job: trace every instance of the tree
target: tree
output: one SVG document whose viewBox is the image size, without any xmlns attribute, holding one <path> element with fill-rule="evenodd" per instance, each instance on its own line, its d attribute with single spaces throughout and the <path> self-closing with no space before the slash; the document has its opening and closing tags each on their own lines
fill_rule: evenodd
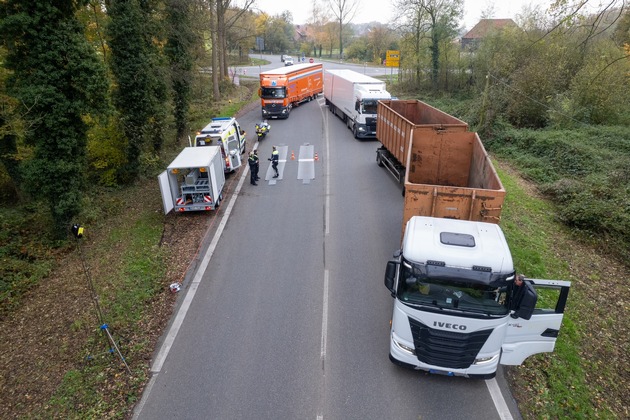
<svg viewBox="0 0 630 420">
<path fill-rule="evenodd" d="M 199 42 L 200 38 L 193 29 L 191 16 L 192 10 L 189 0 L 165 0 L 166 15 L 168 23 L 165 53 L 170 63 L 170 77 L 171 77 L 177 138 L 181 140 L 188 131 L 188 114 L 191 91 L 193 60 L 193 50 Z"/>
<path fill-rule="evenodd" d="M 458 24 L 463 12 L 463 0 L 413 0 L 409 1 L 399 0 L 396 7 L 403 11 L 400 16 L 411 16 L 408 28 L 413 31 L 414 44 L 417 49 L 415 52 L 419 58 L 421 45 L 420 41 L 424 36 L 429 38 L 428 48 L 430 52 L 431 70 L 431 78 L 433 89 L 435 90 L 439 89 L 440 59 L 440 45 L 443 41 L 454 38 L 457 34 Z M 416 69 L 418 75 L 421 69 Z"/>
<path fill-rule="evenodd" d="M 330 9 L 338 24 L 339 46 L 339 52 L 340 58 L 343 58 L 343 30 L 345 25 L 353 19 L 360 5 L 360 0 L 328 0 Z"/>
<path fill-rule="evenodd" d="M 378 24 L 370 28 L 367 37 L 367 41 L 368 45 L 371 49 L 371 55 L 370 60 L 375 63 L 380 64 L 385 58 L 386 51 L 392 42 L 393 37 L 389 29 L 386 25 Z"/>
<path fill-rule="evenodd" d="M 118 117 L 127 140 L 127 164 L 119 171 L 122 182 L 132 182 L 140 172 L 140 156 L 147 142 L 147 136 L 151 133 L 153 149 L 158 151 L 162 143 L 163 106 L 166 96 L 165 92 L 164 75 L 161 68 L 157 65 L 159 57 L 152 42 L 156 34 L 152 22 L 148 2 L 141 3 L 137 0 L 110 0 L 107 11 L 110 18 L 108 29 L 108 39 L 111 50 L 110 66 L 116 82 L 112 100 L 118 112 Z"/>
<path fill-rule="evenodd" d="M 0 162 L 4 167 L 13 185 L 16 198 L 20 196 L 21 186 L 20 161 L 18 147 L 18 137 L 16 130 L 13 126 L 18 120 L 16 113 L 20 103 L 15 99 L 5 94 L 6 90 L 5 82 L 8 76 L 8 72 L 4 68 L 0 67 Z M 4 55 L 2 50 L 0 50 L 0 61 L 4 61 Z"/>
<path fill-rule="evenodd" d="M 4 66 L 13 72 L 7 80 L 8 93 L 20 100 L 24 111 L 22 115 L 28 122 L 29 129 L 25 136 L 25 143 L 33 148 L 33 156 L 23 167 L 24 184 L 33 196 L 45 200 L 52 216 L 54 232 L 58 238 L 64 238 L 72 220 L 80 211 L 86 164 L 86 138 L 87 126 L 83 118 L 88 114 L 102 112 L 106 106 L 107 79 L 105 69 L 84 37 L 84 30 L 75 16 L 77 8 L 85 6 L 86 1 L 63 1 L 33 2 L 29 0 L 5 0 L 0 5 L 0 38 L 7 51 Z"/>
<path fill-rule="evenodd" d="M 330 21 L 330 17 L 328 14 L 328 9 L 321 4 L 318 0 L 313 0 L 311 12 L 311 18 L 309 21 L 309 41 L 311 42 L 312 46 L 313 55 L 321 57 L 323 45 L 326 41 L 326 34 L 325 25 Z"/>
</svg>

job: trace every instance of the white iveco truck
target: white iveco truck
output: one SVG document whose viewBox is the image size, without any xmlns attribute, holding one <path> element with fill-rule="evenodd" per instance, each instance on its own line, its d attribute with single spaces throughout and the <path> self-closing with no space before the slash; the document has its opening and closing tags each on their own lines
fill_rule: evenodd
<svg viewBox="0 0 630 420">
<path fill-rule="evenodd" d="M 391 327 L 390 360 L 398 365 L 439 374 L 477 378 L 493 378 L 499 365 L 519 365 L 529 356 L 537 353 L 553 351 L 561 324 L 571 282 L 563 281 L 526 279 L 520 306 L 515 307 L 513 294 L 515 272 L 510 251 L 501 228 L 497 224 L 421 216 L 414 216 L 409 219 L 405 230 L 401 249 L 394 254 L 395 259 L 388 262 L 384 283 L 395 299 Z M 551 309 L 540 308 L 551 303 Z"/>
<path fill-rule="evenodd" d="M 326 70 L 324 74 L 324 94 L 326 103 L 331 111 L 342 119 L 353 133 L 355 138 L 374 138 L 376 134 L 377 108 L 378 100 L 391 100 L 391 95 L 386 89 L 385 82 L 348 69 Z"/>
</svg>

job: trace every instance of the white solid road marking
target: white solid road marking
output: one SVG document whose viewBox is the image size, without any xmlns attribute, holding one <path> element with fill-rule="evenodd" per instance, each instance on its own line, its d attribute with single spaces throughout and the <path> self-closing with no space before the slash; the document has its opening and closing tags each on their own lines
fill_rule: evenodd
<svg viewBox="0 0 630 420">
<path fill-rule="evenodd" d="M 147 386 L 139 403 L 135 408 L 133 418 L 137 419 L 140 414 L 147 399 L 150 394 L 156 379 L 163 366 L 165 360 L 183 323 L 185 317 L 212 256 L 228 220 L 235 203 L 249 170 L 247 165 L 244 170 L 221 220 L 213 238 L 197 270 L 184 299 L 169 330 L 156 358 L 151 367 L 152 376 Z M 257 141 L 254 149 L 259 145 Z"/>
<path fill-rule="evenodd" d="M 491 397 L 495 405 L 497 412 L 502 420 L 514 420 L 502 394 L 499 386 L 495 378 L 493 378 L 485 381 L 489 391 Z"/>
</svg>

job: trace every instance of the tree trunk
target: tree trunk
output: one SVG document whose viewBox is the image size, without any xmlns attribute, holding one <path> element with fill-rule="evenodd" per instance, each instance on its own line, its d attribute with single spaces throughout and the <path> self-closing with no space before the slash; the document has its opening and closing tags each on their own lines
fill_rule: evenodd
<svg viewBox="0 0 630 420">
<path fill-rule="evenodd" d="M 213 96 L 214 100 L 216 101 L 221 99 L 221 94 L 219 88 L 219 66 L 217 52 L 217 13 L 217 5 L 216 0 L 210 0 L 210 23 L 211 45 L 211 62 L 212 74 Z"/>
</svg>

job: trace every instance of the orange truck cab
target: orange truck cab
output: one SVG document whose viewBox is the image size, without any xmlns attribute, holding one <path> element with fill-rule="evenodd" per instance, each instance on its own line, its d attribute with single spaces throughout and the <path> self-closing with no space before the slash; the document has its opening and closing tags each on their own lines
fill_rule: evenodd
<svg viewBox="0 0 630 420">
<path fill-rule="evenodd" d="M 262 119 L 275 118 L 288 118 L 290 112 L 293 107 L 299 105 L 301 102 L 313 100 L 319 94 L 323 92 L 323 67 L 321 63 L 305 63 L 274 69 L 260 73 L 260 82 L 259 95 L 261 99 L 262 115 Z"/>
</svg>

